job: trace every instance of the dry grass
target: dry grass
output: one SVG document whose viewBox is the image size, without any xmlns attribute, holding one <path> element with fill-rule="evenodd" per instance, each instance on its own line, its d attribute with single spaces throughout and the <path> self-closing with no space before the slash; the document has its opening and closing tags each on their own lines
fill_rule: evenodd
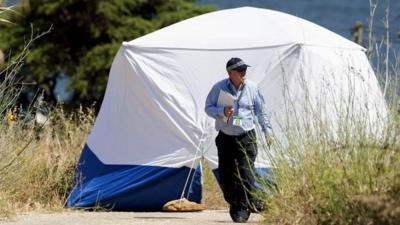
<svg viewBox="0 0 400 225">
<path fill-rule="evenodd" d="M 399 189 L 399 173 L 400 158 L 399 149 L 374 147 L 357 147 L 353 146 L 337 150 L 333 149 L 327 149 L 323 151 L 315 146 L 310 146 L 305 157 L 298 161 L 297 165 L 289 165 L 283 161 L 279 165 L 279 176 L 277 180 L 279 190 L 275 197 L 269 198 L 270 211 L 267 212 L 268 223 L 278 224 L 394 224 L 392 223 L 380 223 L 384 221 L 396 221 L 399 217 L 398 210 L 400 206 Z"/>
<path fill-rule="evenodd" d="M 203 169 L 204 183 L 204 188 L 203 193 L 204 203 L 207 209 L 211 210 L 214 209 L 224 209 L 228 208 L 228 204 L 224 200 L 222 192 L 216 180 L 214 175 L 211 170 L 206 166 L 206 162 L 202 164 L 205 165 Z"/>
<path fill-rule="evenodd" d="M 0 125 L 0 145 L 2 146 L 0 150 L 0 215 L 8 215 L 12 212 L 43 209 L 48 210 L 59 210 L 63 209 L 66 199 L 72 186 L 72 182 L 76 163 L 94 120 L 94 114 L 92 109 L 80 109 L 76 112 L 71 114 L 65 114 L 60 105 L 50 114 L 50 118 L 45 126 L 41 127 L 32 120 L 28 121 L 16 119 L 13 123 Z"/>
<path fill-rule="evenodd" d="M 400 219 L 400 143 L 398 137 L 400 137 L 400 112 L 396 105 L 392 105 L 389 122 L 380 136 L 366 130 L 368 126 L 361 124 L 352 124 L 352 120 L 342 124 L 343 125 L 336 135 L 331 135 L 331 131 L 324 129 L 318 129 L 305 135 L 292 135 L 289 146 L 283 150 L 276 146 L 276 152 L 271 160 L 276 167 L 276 172 L 273 176 L 278 186 L 278 191 L 272 196 L 264 196 L 269 207 L 265 217 L 266 224 L 315 225 L 320 224 L 329 225 L 364 224 L 396 224 Z M 295 136 L 300 136 L 302 140 L 296 140 Z"/>
</svg>

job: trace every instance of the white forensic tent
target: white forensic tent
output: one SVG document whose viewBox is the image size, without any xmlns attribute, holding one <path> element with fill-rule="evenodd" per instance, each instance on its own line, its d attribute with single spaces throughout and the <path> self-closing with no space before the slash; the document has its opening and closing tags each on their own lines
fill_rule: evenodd
<svg viewBox="0 0 400 225">
<path fill-rule="evenodd" d="M 257 82 L 266 100 L 266 104 L 277 139 L 284 138 L 281 129 L 297 107 L 296 116 L 304 114 L 307 119 L 311 114 L 301 106 L 308 105 L 321 110 L 321 116 L 334 124 L 338 118 L 335 113 L 343 108 L 341 101 L 347 102 L 350 93 L 352 106 L 356 109 L 355 114 L 365 116 L 373 122 L 386 113 L 385 104 L 376 78 L 362 47 L 324 28 L 303 19 L 277 11 L 248 7 L 213 12 L 182 21 L 129 42 L 123 43 L 113 62 L 104 99 L 93 129 L 80 158 L 74 187 L 68 199 L 67 207 L 90 207 L 98 204 L 120 210 L 159 210 L 165 202 L 185 196 L 198 203 L 201 199 L 201 170 L 200 161 L 203 157 L 215 171 L 218 160 L 214 139 L 217 133 L 214 128 L 214 120 L 206 115 L 204 108 L 206 96 L 214 83 L 227 77 L 225 66 L 230 57 L 240 57 L 248 64 L 247 79 Z M 270 167 L 268 160 L 260 153 L 255 166 L 260 169 Z M 288 99 L 292 108 L 288 110 Z"/>
</svg>

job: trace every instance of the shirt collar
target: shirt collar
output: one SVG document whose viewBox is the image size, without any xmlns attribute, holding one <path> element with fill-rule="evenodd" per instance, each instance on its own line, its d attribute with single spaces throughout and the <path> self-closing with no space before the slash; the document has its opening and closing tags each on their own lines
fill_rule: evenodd
<svg viewBox="0 0 400 225">
<path fill-rule="evenodd" d="M 246 84 L 246 80 L 244 80 L 244 81 L 240 86 L 238 90 L 237 91 L 234 85 L 228 77 L 226 83 L 227 87 L 231 90 L 234 90 L 236 92 L 243 89 L 244 85 Z"/>
</svg>

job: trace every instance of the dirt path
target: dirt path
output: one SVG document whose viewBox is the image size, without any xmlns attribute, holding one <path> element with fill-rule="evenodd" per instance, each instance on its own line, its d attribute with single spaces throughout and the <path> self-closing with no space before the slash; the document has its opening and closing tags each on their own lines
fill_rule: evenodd
<svg viewBox="0 0 400 225">
<path fill-rule="evenodd" d="M 0 221 L 0 224 L 9 225 L 107 225 L 177 225 L 232 225 L 237 223 L 232 222 L 227 211 L 228 210 L 206 210 L 206 211 L 194 213 L 185 213 L 141 212 L 83 212 L 75 211 L 59 213 L 29 213 L 19 215 L 8 221 Z M 262 216 L 257 214 L 252 214 L 247 224 L 259 224 L 262 220 Z"/>
</svg>

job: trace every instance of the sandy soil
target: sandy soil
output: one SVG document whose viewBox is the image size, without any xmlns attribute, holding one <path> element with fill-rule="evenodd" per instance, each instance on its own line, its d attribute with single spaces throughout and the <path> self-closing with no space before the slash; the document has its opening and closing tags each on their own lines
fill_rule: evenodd
<svg viewBox="0 0 400 225">
<path fill-rule="evenodd" d="M 91 212 L 75 211 L 59 213 L 28 213 L 18 215 L 12 219 L 5 221 L 0 221 L 0 224 L 9 225 L 107 225 L 157 225 L 222 225 L 238 224 L 232 221 L 227 210 L 205 210 L 207 211 L 192 213 L 183 213 L 145 212 Z M 257 214 L 252 214 L 247 224 L 259 224 L 262 220 L 262 216 Z"/>
</svg>

